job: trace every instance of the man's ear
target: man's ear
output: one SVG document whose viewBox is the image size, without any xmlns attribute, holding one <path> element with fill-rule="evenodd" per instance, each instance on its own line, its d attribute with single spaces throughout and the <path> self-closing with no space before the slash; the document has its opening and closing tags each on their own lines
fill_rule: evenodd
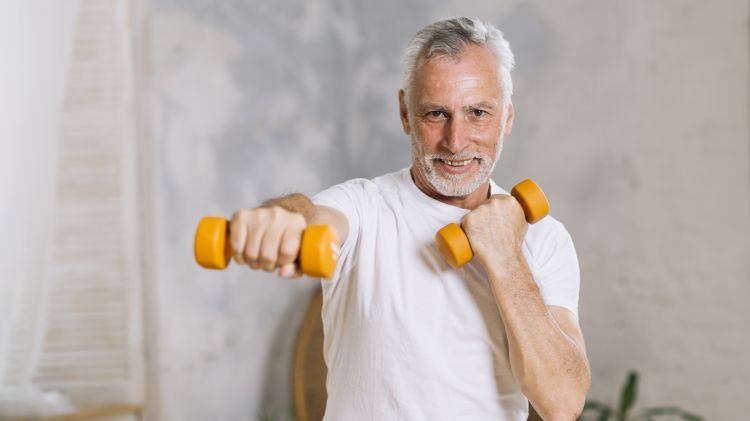
<svg viewBox="0 0 750 421">
<path fill-rule="evenodd" d="M 505 123 L 505 128 L 503 134 L 505 136 L 507 136 L 511 134 L 513 126 L 514 116 L 514 108 L 512 103 L 513 102 L 509 103 L 508 108 L 507 115 Z"/>
<path fill-rule="evenodd" d="M 408 109 L 406 103 L 405 97 L 406 93 L 402 88 L 398 94 L 399 99 L 399 103 L 400 117 L 402 125 L 403 130 L 406 135 L 410 135 L 411 129 L 409 121 Z"/>
</svg>

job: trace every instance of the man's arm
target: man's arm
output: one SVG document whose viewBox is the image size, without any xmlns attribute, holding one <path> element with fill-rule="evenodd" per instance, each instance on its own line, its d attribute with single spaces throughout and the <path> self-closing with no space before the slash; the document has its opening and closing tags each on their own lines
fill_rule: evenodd
<svg viewBox="0 0 750 421">
<path fill-rule="evenodd" d="M 574 316 L 565 308 L 545 305 L 522 252 L 523 239 L 528 228 L 520 205 L 511 196 L 497 195 L 467 214 L 463 221 L 463 227 L 478 259 L 487 272 L 491 289 L 504 324 L 508 341 L 511 369 L 523 392 L 545 421 L 574 421 L 582 410 L 590 383 L 589 368 L 582 333 Z"/>
<path fill-rule="evenodd" d="M 241 209 L 232 216 L 230 223 L 231 244 L 233 259 L 240 264 L 245 264 L 254 269 L 261 269 L 268 272 L 279 270 L 279 277 L 301 276 L 299 269 L 295 264 L 299 252 L 302 233 L 308 224 L 322 224 L 332 226 L 341 240 L 345 240 L 348 233 L 348 223 L 346 217 L 340 212 L 329 207 L 315 206 L 309 198 L 302 194 L 297 193 L 265 201 L 260 207 Z"/>
<path fill-rule="evenodd" d="M 513 375 L 520 382 L 523 392 L 543 419 L 547 421 L 571 421 L 576 419 L 582 410 L 590 383 L 589 370 L 583 337 L 577 321 L 570 311 L 562 307 L 545 305 L 522 254 L 514 264 L 502 263 L 488 263 L 485 267 L 488 273 L 491 289 L 503 320 L 508 340 L 510 362 Z"/>
</svg>

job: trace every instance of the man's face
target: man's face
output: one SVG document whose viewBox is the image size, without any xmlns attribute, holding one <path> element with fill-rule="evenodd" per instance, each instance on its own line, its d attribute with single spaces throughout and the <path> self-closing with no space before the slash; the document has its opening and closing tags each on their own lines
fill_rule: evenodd
<svg viewBox="0 0 750 421">
<path fill-rule="evenodd" d="M 513 113 L 512 104 L 503 104 L 497 61 L 493 54 L 483 46 L 469 45 L 459 57 L 438 56 L 422 62 L 417 68 L 407 107 L 403 91 L 400 95 L 402 123 L 405 131 L 412 139 L 413 164 L 415 180 L 426 193 L 450 197 L 464 197 L 474 192 L 487 181 L 500 154 L 504 135 L 509 134 L 512 126 Z"/>
</svg>

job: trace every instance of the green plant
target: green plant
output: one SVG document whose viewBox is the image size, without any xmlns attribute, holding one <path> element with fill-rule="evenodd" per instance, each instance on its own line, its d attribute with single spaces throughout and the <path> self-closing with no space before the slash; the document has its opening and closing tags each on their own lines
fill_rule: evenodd
<svg viewBox="0 0 750 421">
<path fill-rule="evenodd" d="M 688 421 L 703 421 L 702 417 L 691 413 L 680 408 L 672 406 L 668 407 L 657 407 L 647 408 L 631 414 L 634 405 L 637 398 L 639 377 L 637 372 L 631 370 L 628 374 L 620 395 L 619 404 L 616 409 L 611 406 L 595 401 L 587 401 L 581 415 L 577 420 L 581 421 L 585 420 L 606 421 L 612 420 L 617 421 L 655 421 L 657 417 L 666 416 L 678 417 L 683 420 Z M 591 414 L 595 415 L 593 417 L 587 416 Z"/>
</svg>

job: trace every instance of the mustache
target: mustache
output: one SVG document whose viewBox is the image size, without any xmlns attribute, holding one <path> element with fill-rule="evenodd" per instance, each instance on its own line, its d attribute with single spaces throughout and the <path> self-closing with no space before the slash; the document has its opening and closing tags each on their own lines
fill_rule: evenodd
<svg viewBox="0 0 750 421">
<path fill-rule="evenodd" d="M 489 158 L 486 154 L 479 152 L 467 152 L 456 154 L 445 152 L 438 152 L 430 154 L 425 154 L 423 159 L 430 160 L 442 160 L 457 161 L 461 161 L 469 159 L 475 159 L 485 160 Z"/>
</svg>

